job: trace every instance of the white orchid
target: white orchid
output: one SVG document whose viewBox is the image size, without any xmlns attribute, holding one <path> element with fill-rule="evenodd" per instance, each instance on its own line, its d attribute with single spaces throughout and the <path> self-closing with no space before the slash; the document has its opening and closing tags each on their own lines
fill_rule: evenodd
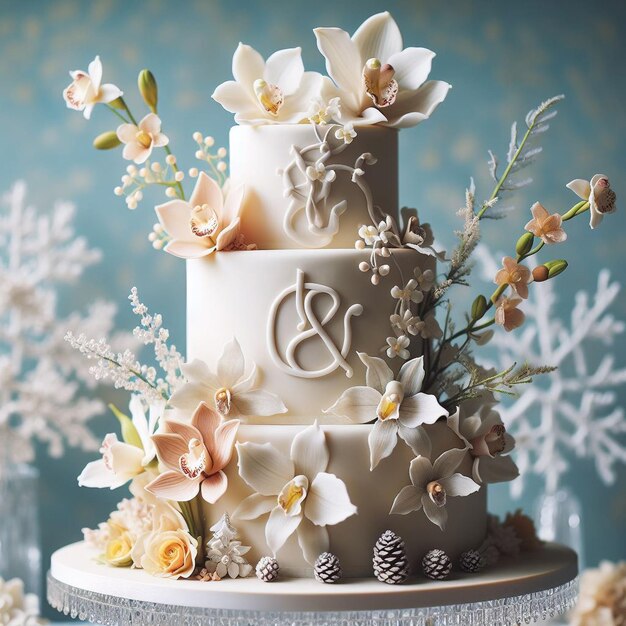
<svg viewBox="0 0 626 626">
<path fill-rule="evenodd" d="M 324 433 L 317 422 L 298 433 L 293 439 L 289 458 L 270 444 L 237 443 L 240 476 L 255 492 L 240 504 L 232 517 L 242 520 L 255 519 L 264 514 L 270 513 L 265 529 L 266 543 L 275 556 L 291 535 L 296 532 L 305 560 L 312 565 L 320 554 L 329 549 L 329 537 L 326 527 L 340 523 L 357 512 L 356 507 L 351 503 L 345 483 L 335 475 L 326 472 L 329 462 L 329 453 Z"/>
<path fill-rule="evenodd" d="M 399 435 L 416 454 L 423 454 L 427 437 L 420 425 L 434 423 L 440 418 L 448 415 L 447 411 L 439 404 L 435 396 L 421 392 L 425 374 L 422 357 L 412 359 L 403 365 L 396 380 L 387 364 L 382 359 L 359 353 L 360 358 L 366 367 L 366 386 L 353 387 L 345 391 L 335 404 L 324 412 L 346 418 L 357 423 L 366 423 L 376 420 L 369 436 L 370 458 L 371 470 L 375 468 L 381 460 L 389 456 L 393 452 Z"/>
<path fill-rule="evenodd" d="M 82 111 L 85 119 L 89 119 L 95 105 L 99 103 L 108 103 L 122 96 L 123 92 L 116 86 L 112 84 L 102 84 L 103 69 L 100 57 L 96 56 L 94 60 L 89 64 L 87 72 L 81 70 L 69 71 L 73 82 L 63 90 L 63 96 L 67 107 L 75 110 Z"/>
<path fill-rule="evenodd" d="M 515 443 L 514 438 L 507 433 L 499 413 L 493 409 L 495 400 L 480 397 L 467 401 L 451 415 L 447 418 L 448 426 L 467 444 L 471 454 L 474 459 L 472 473 L 474 480 L 479 483 L 494 483 L 511 481 L 519 475 L 519 470 L 514 462 L 508 454 L 513 450 Z"/>
<path fill-rule="evenodd" d="M 467 496 L 479 490 L 480 486 L 475 481 L 468 477 L 456 472 L 467 453 L 467 449 L 451 449 L 441 454 L 433 463 L 425 456 L 418 456 L 410 463 L 409 474 L 411 485 L 405 487 L 397 494 L 389 514 L 406 514 L 423 509 L 426 516 L 432 523 L 444 530 L 447 522 L 448 514 L 445 507 L 448 497 Z"/>
<path fill-rule="evenodd" d="M 595 174 L 590 181 L 581 179 L 576 179 L 569 182 L 566 186 L 579 196 L 583 200 L 589 201 L 590 219 L 590 227 L 593 229 L 599 225 L 605 215 L 616 211 L 616 194 L 610 187 L 609 179 L 606 175 L 600 174 Z"/>
<path fill-rule="evenodd" d="M 278 396 L 265 390 L 256 388 L 258 375 L 258 371 L 254 362 L 247 375 L 244 357 L 239 342 L 234 338 L 226 345 L 217 365 L 217 373 L 213 373 L 203 361 L 196 359 L 181 366 L 181 370 L 187 381 L 170 397 L 170 404 L 179 409 L 194 411 L 200 402 L 207 402 L 216 409 L 219 414 L 227 418 L 251 417 L 264 417 L 286 412 L 288 410 Z"/>
<path fill-rule="evenodd" d="M 362 125 L 379 123 L 396 128 L 411 127 L 428 118 L 439 104 L 444 100 L 450 87 L 448 83 L 440 81 L 427 81 L 434 53 L 424 48 L 411 47 L 404 49 L 400 30 L 388 11 L 374 15 L 366 20 L 351 37 L 348 33 L 338 28 L 314 28 L 318 48 L 325 58 L 327 71 L 337 87 L 337 94 L 341 99 L 343 123 L 351 122 Z"/>
<path fill-rule="evenodd" d="M 235 114 L 235 122 L 243 124 L 298 123 L 309 116 L 312 102 L 322 95 L 324 80 L 320 74 L 313 72 L 305 72 L 301 57 L 301 47 L 276 51 L 266 60 L 251 46 L 240 43 L 233 56 L 232 69 L 234 80 L 225 82 L 217 87 L 212 97 L 227 110 Z"/>
<path fill-rule="evenodd" d="M 144 163 L 150 155 L 154 147 L 161 147 L 166 146 L 169 142 L 169 138 L 161 132 L 161 120 L 155 113 L 148 113 L 137 125 L 128 123 L 122 124 L 118 127 L 116 133 L 119 140 L 125 145 L 123 151 L 123 157 L 128 160 L 132 160 L 138 164 Z"/>
<path fill-rule="evenodd" d="M 110 433 L 105 436 L 100 451 L 102 458 L 87 464 L 78 478 L 79 485 L 85 487 L 114 489 L 123 485 L 130 480 L 145 472 L 149 464 L 154 460 L 156 452 L 152 437 L 156 430 L 165 407 L 165 402 L 151 405 L 147 416 L 143 402 L 139 395 L 133 395 L 129 404 L 132 419 L 133 435 L 138 439 L 130 443 L 119 441 L 116 434 Z"/>
</svg>

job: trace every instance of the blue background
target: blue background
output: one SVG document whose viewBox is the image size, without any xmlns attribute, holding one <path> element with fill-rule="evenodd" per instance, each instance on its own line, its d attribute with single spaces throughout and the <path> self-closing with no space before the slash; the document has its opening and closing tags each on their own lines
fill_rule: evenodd
<svg viewBox="0 0 626 626">
<path fill-rule="evenodd" d="M 125 167 L 118 152 L 98 153 L 91 148 L 91 138 L 116 126 L 114 117 L 101 106 L 89 122 L 66 108 L 60 93 L 68 83 L 68 69 L 85 68 L 97 53 L 103 59 L 105 80 L 123 88 L 134 112 L 142 110 L 135 86 L 137 71 L 148 66 L 156 73 L 160 87 L 160 114 L 173 149 L 186 169 L 194 165 L 192 131 L 215 135 L 218 145 L 226 145 L 232 117 L 209 98 L 216 84 L 230 78 L 231 56 L 239 40 L 255 46 L 265 57 L 277 49 L 301 44 L 307 69 L 324 70 L 311 30 L 314 26 L 340 26 L 351 32 L 369 15 L 388 8 L 401 25 L 406 45 L 422 45 L 438 52 L 431 77 L 448 80 L 454 86 L 447 99 L 429 122 L 401 133 L 401 202 L 418 207 L 448 245 L 469 176 L 475 176 L 481 198 L 491 191 L 485 164 L 488 147 L 505 155 L 510 122 L 547 97 L 564 92 L 568 97 L 543 144 L 545 152 L 533 173 L 535 185 L 517 196 L 518 212 L 506 222 L 490 222 L 485 230 L 485 240 L 498 250 L 510 241 L 509 231 L 526 223 L 528 205 L 537 199 L 555 210 L 566 210 L 575 200 L 563 183 L 602 172 L 610 176 L 624 208 L 626 156 L 625 4 L 621 2 L 534 1 L 362 2 L 205 2 L 153 0 L 149 2 L 94 1 L 16 2 L 3 0 L 0 5 L 0 139 L 1 150 L 0 188 L 5 189 L 18 177 L 28 181 L 31 201 L 43 208 L 57 198 L 71 199 L 78 204 L 78 228 L 106 257 L 61 304 L 65 309 L 81 306 L 98 297 L 120 303 L 119 328 L 129 328 L 135 323 L 125 303 L 130 287 L 136 284 L 144 301 L 154 310 L 162 312 L 178 346 L 184 349 L 184 263 L 151 249 L 146 237 L 154 220 L 151 204 L 163 201 L 163 195 L 149 195 L 134 213 L 111 193 Z M 89 457 L 74 451 L 58 462 L 40 455 L 42 530 L 46 561 L 52 549 L 80 538 L 80 528 L 103 520 L 122 494 L 78 489 L 75 478 Z M 623 467 L 617 485 L 608 489 L 601 485 L 590 463 L 580 463 L 566 480 L 584 502 L 587 561 L 592 565 L 602 558 L 625 558 L 626 498 Z M 583 285 L 593 289 L 599 268 L 610 267 L 615 278 L 623 281 L 626 211 L 608 219 L 593 237 L 582 220 L 568 231 L 570 268 L 561 281 L 560 314 L 566 316 L 575 291 Z M 502 512 L 514 506 L 505 488 L 491 489 L 492 510 Z M 540 484 L 531 482 L 522 504 L 529 508 Z M 626 302 L 622 294 L 614 310 L 617 316 L 626 319 Z M 104 434 L 111 418 L 102 416 L 93 426 Z M 103 397 L 123 402 L 125 397 L 103 390 Z M 623 355 L 626 342 L 621 338 L 615 352 Z M 621 405 L 626 403 L 626 390 L 621 389 Z"/>
</svg>

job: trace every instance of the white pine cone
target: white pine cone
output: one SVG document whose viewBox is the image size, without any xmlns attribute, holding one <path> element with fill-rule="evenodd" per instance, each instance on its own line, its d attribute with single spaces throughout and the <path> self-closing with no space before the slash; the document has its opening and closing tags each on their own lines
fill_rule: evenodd
<svg viewBox="0 0 626 626">
<path fill-rule="evenodd" d="M 279 570 L 279 566 L 278 562 L 275 558 L 268 556 L 263 556 L 256 565 L 256 577 L 265 582 L 273 582 L 278 578 Z"/>
<path fill-rule="evenodd" d="M 422 568 L 425 576 L 434 580 L 442 580 L 448 577 L 452 568 L 452 563 L 450 557 L 442 550 L 438 549 L 434 549 L 427 552 L 422 561 Z"/>
<path fill-rule="evenodd" d="M 373 565 L 374 573 L 379 581 L 389 584 L 398 584 L 404 582 L 408 576 L 409 566 L 408 560 L 406 554 L 404 541 L 392 531 L 386 530 L 377 541 L 374 547 Z"/>
<path fill-rule="evenodd" d="M 314 574 L 316 579 L 321 582 L 329 584 L 335 583 L 340 579 L 342 574 L 339 560 L 337 556 L 328 552 L 324 552 L 316 560 L 314 568 Z"/>
</svg>

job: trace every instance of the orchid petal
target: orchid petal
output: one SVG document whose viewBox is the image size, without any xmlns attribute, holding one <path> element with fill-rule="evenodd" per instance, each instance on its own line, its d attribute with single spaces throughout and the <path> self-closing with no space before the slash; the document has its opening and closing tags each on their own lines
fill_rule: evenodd
<svg viewBox="0 0 626 626">
<path fill-rule="evenodd" d="M 278 495 L 286 483 L 290 481 L 295 476 L 294 465 L 288 456 L 279 453 L 277 449 L 269 443 L 261 444 L 248 442 L 236 444 L 239 457 L 239 472 L 241 477 L 253 490 L 262 495 Z"/>
<path fill-rule="evenodd" d="M 278 396 L 266 390 L 253 390 L 234 394 L 232 400 L 233 404 L 242 416 L 257 417 L 263 417 L 286 413 L 287 408 Z"/>
<path fill-rule="evenodd" d="M 567 184 L 566 187 L 571 190 L 583 200 L 589 200 L 592 190 L 590 183 L 586 180 L 580 179 L 574 179 Z"/>
<path fill-rule="evenodd" d="M 250 46 L 240 42 L 233 56 L 232 67 L 233 76 L 237 82 L 252 91 L 255 80 L 262 78 L 265 70 L 265 62 L 260 53 Z"/>
<path fill-rule="evenodd" d="M 210 504 L 216 503 L 226 491 L 228 486 L 228 480 L 226 475 L 222 470 L 209 476 L 202 481 L 201 486 L 201 493 L 204 500 Z"/>
<path fill-rule="evenodd" d="M 266 496 L 259 494 L 253 494 L 242 501 L 234 512 L 233 514 L 233 518 L 239 520 L 248 520 L 255 519 L 271 511 L 276 505 L 276 496 Z"/>
<path fill-rule="evenodd" d="M 226 110 L 232 113 L 238 113 L 248 106 L 251 101 L 252 95 L 249 89 L 239 82 L 233 81 L 226 81 L 216 87 L 211 97 L 217 102 Z"/>
<path fill-rule="evenodd" d="M 162 499 L 184 502 L 192 500 L 199 492 L 202 475 L 195 479 L 190 479 L 178 471 L 168 470 L 158 476 L 145 487 L 146 491 Z"/>
<path fill-rule="evenodd" d="M 199 359 L 195 359 L 190 362 L 183 363 L 181 366 L 181 371 L 183 375 L 189 382 L 196 383 L 200 383 L 216 391 L 220 386 L 218 379 L 210 370 L 207 364 L 203 361 Z"/>
<path fill-rule="evenodd" d="M 123 158 L 127 160 L 132 160 L 138 164 L 144 163 L 150 154 L 151 150 L 142 146 L 138 143 L 134 141 L 126 144 L 123 149 L 122 154 Z"/>
<path fill-rule="evenodd" d="M 188 382 L 173 393 L 169 401 L 172 406 L 185 410 L 189 412 L 195 411 L 198 406 L 201 402 L 209 402 L 213 400 L 214 391 L 203 384 L 192 382 Z"/>
<path fill-rule="evenodd" d="M 295 436 L 292 443 L 290 456 L 294 463 L 295 469 L 295 473 L 298 475 L 302 474 L 312 481 L 317 474 L 326 471 L 329 460 L 329 454 L 325 434 L 316 422 L 314 424 L 304 429 Z"/>
<path fill-rule="evenodd" d="M 240 423 L 238 420 L 228 420 L 220 425 L 215 432 L 213 446 L 209 450 L 213 460 L 213 471 L 226 467 L 232 458 L 233 448 Z"/>
<path fill-rule="evenodd" d="M 304 557 L 309 564 L 313 565 L 320 554 L 328 551 L 330 546 L 328 531 L 326 527 L 316 525 L 307 519 L 303 518 L 297 530 L 298 541 Z"/>
<path fill-rule="evenodd" d="M 423 427 L 419 426 L 411 428 L 405 426 L 405 425 L 400 422 L 398 432 L 399 435 L 417 456 L 430 457 L 432 448 L 430 439 Z"/>
<path fill-rule="evenodd" d="M 258 369 L 256 364 L 253 362 L 250 371 L 246 377 L 241 379 L 237 384 L 233 386 L 231 390 L 234 395 L 252 390 L 257 385 L 258 377 Z"/>
<path fill-rule="evenodd" d="M 388 420 L 384 421 L 378 420 L 374 425 L 369 434 L 368 439 L 370 451 L 370 470 L 373 470 L 379 463 L 383 459 L 389 456 L 393 451 L 397 443 L 398 424 L 396 420 Z"/>
<path fill-rule="evenodd" d="M 412 91 L 400 92 L 395 103 L 386 109 L 389 121 L 386 125 L 391 127 L 402 128 L 413 126 L 428 118 L 445 98 L 451 86 L 447 82 L 433 80 L 425 82 L 419 89 Z"/>
<path fill-rule="evenodd" d="M 106 467 L 103 459 L 88 463 L 78 477 L 78 483 L 80 487 L 99 488 L 107 488 L 114 489 L 121 486 L 127 482 L 129 478 L 116 476 L 113 472 Z"/>
<path fill-rule="evenodd" d="M 474 478 L 477 482 L 489 484 L 504 482 L 508 482 L 515 479 L 519 474 L 518 468 L 510 456 L 502 456 L 492 457 L 484 456 L 475 458 L 472 473 Z"/>
<path fill-rule="evenodd" d="M 437 478 L 443 478 L 452 475 L 459 466 L 467 454 L 467 449 L 463 448 L 454 448 L 444 452 L 437 458 L 433 464 L 433 472 Z"/>
<path fill-rule="evenodd" d="M 224 423 L 222 418 L 217 412 L 210 408 L 208 404 L 202 402 L 197 407 L 191 419 L 191 425 L 197 429 L 203 442 L 212 458 L 214 452 L 217 452 L 216 433 L 219 427 Z M 239 422 L 234 419 L 234 428 L 237 429 Z"/>
<path fill-rule="evenodd" d="M 376 357 L 372 357 L 362 352 L 357 353 L 357 354 L 366 367 L 366 382 L 367 386 L 373 388 L 381 394 L 383 394 L 388 383 L 395 379 L 392 371 L 383 359 Z"/>
<path fill-rule="evenodd" d="M 348 33 L 338 28 L 315 28 L 314 32 L 319 50 L 326 59 L 326 71 L 338 87 L 346 91 L 345 97 L 342 93 L 342 105 L 345 98 L 345 106 L 357 110 L 360 106 L 361 97 L 357 95 L 365 92 L 362 80 L 363 60 L 357 46 L 352 40 Z"/>
<path fill-rule="evenodd" d="M 459 473 L 456 473 L 448 477 L 439 479 L 438 482 L 444 489 L 448 497 L 463 496 L 467 496 L 479 490 L 480 489 L 480 485 L 470 478 Z"/>
<path fill-rule="evenodd" d="M 356 514 L 357 510 L 350 500 L 345 483 L 333 474 L 322 472 L 317 474 L 310 486 L 308 494 L 304 504 L 304 516 L 318 526 L 335 525 Z"/>
<path fill-rule="evenodd" d="M 438 402 L 435 396 L 423 393 L 419 393 L 409 397 L 405 397 L 401 404 L 399 411 L 399 419 L 402 424 L 408 427 L 414 427 L 423 424 L 434 424 L 439 418 L 447 416 L 447 412 Z"/>
<path fill-rule="evenodd" d="M 124 143 L 134 142 L 137 131 L 137 127 L 133 124 L 128 123 L 124 123 L 117 127 L 116 132 L 118 139 Z"/>
<path fill-rule="evenodd" d="M 416 488 L 412 484 L 401 489 L 401 491 L 396 495 L 389 514 L 396 514 L 405 515 L 411 512 L 420 510 L 422 506 L 420 495 Z"/>
<path fill-rule="evenodd" d="M 184 439 L 178 434 L 166 433 L 160 433 L 154 435 L 152 439 L 156 449 L 157 456 L 160 462 L 172 471 L 179 471 L 179 462 L 181 457 L 189 451 L 188 445 Z"/>
<path fill-rule="evenodd" d="M 301 56 L 301 47 L 285 49 L 274 52 L 267 60 L 265 66 L 264 78 L 267 82 L 278 86 L 286 97 L 291 95 L 298 89 L 304 73 L 304 67 Z"/>
<path fill-rule="evenodd" d="M 143 450 L 136 446 L 121 442 L 115 442 L 110 446 L 111 463 L 115 474 L 121 476 L 127 476 L 131 477 L 143 472 L 143 460 L 144 454 Z"/>
<path fill-rule="evenodd" d="M 398 380 L 402 385 L 404 390 L 405 396 L 413 396 L 421 391 L 425 375 L 425 372 L 423 364 L 423 356 L 420 356 L 404 363 L 399 371 Z"/>
<path fill-rule="evenodd" d="M 184 442 L 187 442 L 194 438 L 199 439 L 203 437 L 196 427 L 188 423 L 182 422 L 172 419 L 168 419 L 164 421 L 163 429 L 163 433 L 167 433 L 179 436 L 183 439 Z"/>
<path fill-rule="evenodd" d="M 123 91 L 119 89 L 116 85 L 108 83 L 100 86 L 98 94 L 98 98 L 99 102 L 105 103 L 109 103 L 123 95 Z"/>
<path fill-rule="evenodd" d="M 140 129 L 150 134 L 155 135 L 160 134 L 161 128 L 161 121 L 159 117 L 154 113 L 149 113 L 140 121 L 138 125 Z"/>
<path fill-rule="evenodd" d="M 102 81 L 103 69 L 101 61 L 99 55 L 97 55 L 94 60 L 89 63 L 88 68 L 88 74 L 94 89 L 97 92 L 99 89 Z"/>
<path fill-rule="evenodd" d="M 412 90 L 416 90 L 426 81 L 431 70 L 432 60 L 435 56 L 434 52 L 425 48 L 417 47 L 409 47 L 389 57 L 387 61 L 394 69 L 394 78 L 398 83 L 402 89 Z"/>
<path fill-rule="evenodd" d="M 218 251 L 227 250 L 237 239 L 239 235 L 241 222 L 239 217 L 237 217 L 218 233 L 216 240 L 216 247 Z"/>
<path fill-rule="evenodd" d="M 428 457 L 419 456 L 411 461 L 409 468 L 409 476 L 412 484 L 418 489 L 423 490 L 426 484 L 432 480 L 433 476 L 433 467 Z"/>
<path fill-rule="evenodd" d="M 389 58 L 401 51 L 403 46 L 401 34 L 397 24 L 389 12 L 381 12 L 370 17 L 357 29 L 352 38 L 360 52 L 363 65 L 369 58 L 377 58 L 383 63 L 389 62 Z"/>
<path fill-rule="evenodd" d="M 200 243 L 198 239 L 194 234 L 191 228 L 191 208 L 188 202 L 176 199 L 157 206 L 155 208 L 159 221 L 170 236 L 175 240 Z"/>
<path fill-rule="evenodd" d="M 279 112 L 279 119 L 274 121 L 281 123 L 300 123 L 306 116 L 310 102 L 321 93 L 323 89 L 324 79 L 319 73 L 313 72 L 305 72 L 301 80 L 299 89 L 290 97 L 286 98 L 284 103 Z M 268 123 L 266 118 L 265 123 Z"/>
<path fill-rule="evenodd" d="M 290 536 L 295 532 L 302 520 L 302 515 L 287 516 L 281 507 L 276 506 L 270 514 L 265 529 L 266 543 L 275 557 L 276 555 Z"/>
<path fill-rule="evenodd" d="M 429 520 L 443 531 L 447 525 L 448 514 L 445 506 L 440 507 L 432 501 L 428 494 L 423 494 L 421 500 L 424 512 Z"/>
<path fill-rule="evenodd" d="M 217 372 L 221 385 L 229 389 L 233 387 L 244 375 L 244 368 L 245 364 L 243 354 L 240 346 L 236 338 L 234 338 L 226 344 L 217 365 Z"/>
<path fill-rule="evenodd" d="M 245 194 L 245 185 L 239 184 L 232 187 L 227 194 L 225 200 L 222 215 L 225 225 L 236 219 L 240 215 Z"/>
<path fill-rule="evenodd" d="M 222 214 L 223 200 L 223 195 L 221 189 L 216 181 L 204 172 L 200 172 L 188 203 L 188 209 L 206 204 L 220 215 Z"/>
<path fill-rule="evenodd" d="M 383 394 L 370 387 L 362 386 L 358 386 L 347 389 L 341 396 L 334 405 L 324 411 L 324 413 L 329 413 L 337 416 L 346 418 L 357 423 L 365 423 L 373 421 L 376 417 L 376 410 Z"/>
</svg>

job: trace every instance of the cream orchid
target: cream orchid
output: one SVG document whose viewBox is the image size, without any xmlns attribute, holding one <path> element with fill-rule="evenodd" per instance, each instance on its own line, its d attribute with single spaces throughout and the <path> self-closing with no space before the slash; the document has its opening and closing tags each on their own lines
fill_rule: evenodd
<svg viewBox="0 0 626 626">
<path fill-rule="evenodd" d="M 514 292 L 521 298 L 528 298 L 528 285 L 532 280 L 532 275 L 530 270 L 525 266 L 518 263 L 511 257 L 505 256 L 502 261 L 503 267 L 497 271 L 493 282 L 499 286 L 504 285 L 509 285 Z"/>
<path fill-rule="evenodd" d="M 519 470 L 514 462 L 508 454 L 513 450 L 515 443 L 514 438 L 508 434 L 498 412 L 493 409 L 496 401 L 486 402 L 483 397 L 467 401 L 447 418 L 448 425 L 467 445 L 471 454 L 474 459 L 472 473 L 474 480 L 479 483 L 494 483 L 511 481 L 519 475 Z"/>
<path fill-rule="evenodd" d="M 192 410 L 201 402 L 208 402 L 222 417 L 264 417 L 286 412 L 288 410 L 278 396 L 265 390 L 256 388 L 258 375 L 257 366 L 253 363 L 247 374 L 245 361 L 239 342 L 234 338 L 226 345 L 217 365 L 217 373 L 212 373 L 203 361 L 196 359 L 181 366 L 181 370 L 187 381 L 170 397 L 170 404 L 178 409 Z"/>
<path fill-rule="evenodd" d="M 94 60 L 89 64 L 87 73 L 81 70 L 69 71 L 73 82 L 63 90 L 63 96 L 67 107 L 75 110 L 82 111 L 85 119 L 89 119 L 95 105 L 99 103 L 109 103 L 123 95 L 122 91 L 116 86 L 112 84 L 101 84 L 103 70 L 100 57 L 96 56 Z"/>
<path fill-rule="evenodd" d="M 144 163 L 150 155 L 154 147 L 165 147 L 169 142 L 169 138 L 161 132 L 161 120 L 155 113 L 148 113 L 137 125 L 128 123 L 122 124 L 118 127 L 116 133 L 118 138 L 125 146 L 123 150 L 123 157 L 128 160 L 132 160 L 138 164 Z"/>
<path fill-rule="evenodd" d="M 402 36 L 396 23 L 387 11 L 375 15 L 366 20 L 352 36 L 338 28 L 314 28 L 318 48 L 325 58 L 327 71 L 337 87 L 337 94 L 341 99 L 343 123 L 352 122 L 360 125 L 380 123 L 392 127 L 400 128 L 413 126 L 428 118 L 445 97 L 451 85 L 441 81 L 427 81 L 434 53 L 424 48 L 411 47 L 403 49 Z"/>
<path fill-rule="evenodd" d="M 225 198 L 223 191 L 215 181 L 202 171 L 199 176 L 189 201 L 176 199 L 155 207 L 158 219 L 171 238 L 164 250 L 172 255 L 187 259 L 204 257 L 216 251 L 228 250 L 237 240 L 239 235 L 241 207 L 244 195 L 244 186 L 237 186 L 229 190 Z"/>
<path fill-rule="evenodd" d="M 182 502 L 191 500 L 200 492 L 204 500 L 213 505 L 227 490 L 228 480 L 223 470 L 230 461 L 239 424 L 238 420 L 225 421 L 205 403 L 201 403 L 197 408 L 189 425 L 172 419 L 164 421 L 164 432 L 153 436 L 158 459 L 167 469 L 145 487 L 147 491 L 160 498 Z"/>
<path fill-rule="evenodd" d="M 242 520 L 255 519 L 265 514 L 270 513 L 265 529 L 266 543 L 275 556 L 290 536 L 296 531 L 305 560 L 312 565 L 320 554 L 329 549 L 329 538 L 326 526 L 338 524 L 357 512 L 356 507 L 351 503 L 345 483 L 336 476 L 327 472 L 329 461 L 329 452 L 324 433 L 317 422 L 298 433 L 293 439 L 289 457 L 283 454 L 270 444 L 237 443 L 240 476 L 255 492 L 240 504 L 232 517 Z"/>
<path fill-rule="evenodd" d="M 525 229 L 541 239 L 545 244 L 561 243 L 567 239 L 567 234 L 562 227 L 562 216 L 558 213 L 550 214 L 539 202 L 535 202 L 531 208 L 533 218 L 525 225 Z"/>
<path fill-rule="evenodd" d="M 114 489 L 123 485 L 130 480 L 143 473 L 156 456 L 152 438 L 165 407 L 164 403 L 152 405 L 147 416 L 140 396 L 133 394 L 129 406 L 132 418 L 132 424 L 139 438 L 139 445 L 119 441 L 116 434 L 110 433 L 105 436 L 100 451 L 102 458 L 87 464 L 78 478 L 79 486 L 95 488 L 107 488 Z"/>
<path fill-rule="evenodd" d="M 602 174 L 597 174 L 592 177 L 591 181 L 587 181 L 582 179 L 574 179 L 565 186 L 581 197 L 580 198 L 589 202 L 590 218 L 590 227 L 593 229 L 599 225 L 605 215 L 616 211 L 616 193 L 611 189 L 608 177 Z"/>
<path fill-rule="evenodd" d="M 497 300 L 496 304 L 495 323 L 503 327 L 508 332 L 520 327 L 525 321 L 525 313 L 517 307 L 522 303 L 522 299 L 518 297 L 502 297 Z"/>
<path fill-rule="evenodd" d="M 235 122 L 242 124 L 299 123 L 310 115 L 311 104 L 322 95 L 324 80 L 320 74 L 313 72 L 305 72 L 301 57 L 301 47 L 276 51 L 266 60 L 251 46 L 240 43 L 233 56 L 232 69 L 234 81 L 224 82 L 215 89 L 212 98 L 222 105 L 225 109 L 235 114 Z"/>
<path fill-rule="evenodd" d="M 353 387 L 345 391 L 335 404 L 324 412 L 345 418 L 357 423 L 376 421 L 369 435 L 370 459 L 371 471 L 375 468 L 381 460 L 389 456 L 396 446 L 398 436 L 403 439 L 416 454 L 424 453 L 426 435 L 419 426 L 423 424 L 434 424 L 439 418 L 448 416 L 447 411 L 439 404 L 435 396 L 421 392 L 425 374 L 422 357 L 412 359 L 402 366 L 396 380 L 392 371 L 382 359 L 359 353 L 360 358 L 366 367 L 366 386 Z"/>
<path fill-rule="evenodd" d="M 451 449 L 441 454 L 433 464 L 426 456 L 418 456 L 410 463 L 409 474 L 411 485 L 404 487 L 397 495 L 393 503 L 390 514 L 406 514 L 423 509 L 426 516 L 432 523 L 444 530 L 447 522 L 448 514 L 445 507 L 448 497 L 467 496 L 479 490 L 480 486 L 475 481 L 468 477 L 456 472 L 467 453 L 467 449 Z"/>
</svg>

